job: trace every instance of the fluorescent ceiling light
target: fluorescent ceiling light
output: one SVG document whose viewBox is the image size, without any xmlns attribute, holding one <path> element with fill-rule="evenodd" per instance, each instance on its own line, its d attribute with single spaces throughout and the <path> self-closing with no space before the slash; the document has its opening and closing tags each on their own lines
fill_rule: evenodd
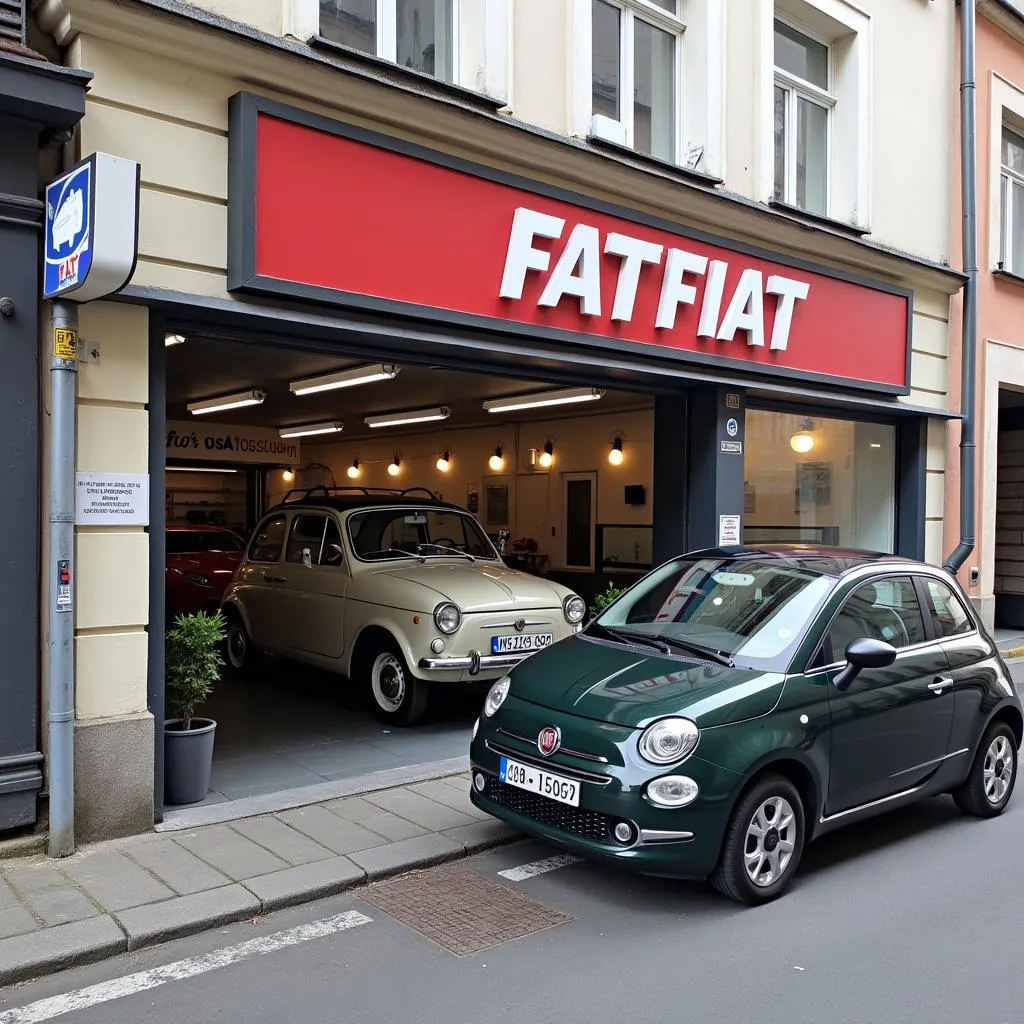
<svg viewBox="0 0 1024 1024">
<path fill-rule="evenodd" d="M 483 401 L 483 410 L 493 413 L 507 412 L 551 406 L 573 404 L 598 400 L 604 395 L 604 391 L 592 388 L 571 388 Z"/>
<path fill-rule="evenodd" d="M 204 467 L 178 466 L 165 466 L 166 472 L 210 473 L 219 474 L 235 474 L 239 471 L 234 468 Z"/>
<path fill-rule="evenodd" d="M 289 386 L 292 393 L 296 395 L 303 395 L 392 379 L 398 375 L 400 368 L 394 365 L 378 364 L 368 366 L 358 367 L 339 372 L 291 382 Z"/>
<path fill-rule="evenodd" d="M 283 428 L 278 431 L 281 438 L 291 438 L 315 435 L 337 433 L 343 429 L 343 423 L 339 421 L 334 421 Z"/>
<path fill-rule="evenodd" d="M 169 333 L 165 335 L 165 347 L 171 347 L 171 346 L 183 344 L 186 340 L 185 336 L 180 334 Z"/>
<path fill-rule="evenodd" d="M 265 400 L 266 392 L 258 388 L 247 391 L 192 403 L 187 406 L 189 412 L 195 415 L 200 415 L 260 404 Z"/>
<path fill-rule="evenodd" d="M 447 407 L 436 407 L 434 408 L 398 413 L 366 417 L 363 422 L 370 428 L 379 428 L 428 422 L 448 419 L 451 414 L 451 409 Z"/>
</svg>

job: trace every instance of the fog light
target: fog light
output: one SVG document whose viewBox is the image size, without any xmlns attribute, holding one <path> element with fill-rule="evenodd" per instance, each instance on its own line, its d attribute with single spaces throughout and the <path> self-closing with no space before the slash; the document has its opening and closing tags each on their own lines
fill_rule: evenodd
<svg viewBox="0 0 1024 1024">
<path fill-rule="evenodd" d="M 613 834 L 616 840 L 623 845 L 631 845 L 635 838 L 635 829 L 630 823 L 622 821 L 616 824 L 613 831 Z"/>
<path fill-rule="evenodd" d="M 482 773 L 478 772 L 474 776 L 474 785 L 477 791 L 482 793 L 486 785 L 486 780 Z"/>
<path fill-rule="evenodd" d="M 433 640 L 430 645 L 430 648 L 433 653 L 438 655 L 443 653 L 446 648 L 446 644 L 443 638 L 438 637 Z"/>
<path fill-rule="evenodd" d="M 693 779 L 684 776 L 672 775 L 653 780 L 647 785 L 646 794 L 650 801 L 660 806 L 667 807 L 683 807 L 693 802 L 699 794 L 699 787 Z"/>
</svg>

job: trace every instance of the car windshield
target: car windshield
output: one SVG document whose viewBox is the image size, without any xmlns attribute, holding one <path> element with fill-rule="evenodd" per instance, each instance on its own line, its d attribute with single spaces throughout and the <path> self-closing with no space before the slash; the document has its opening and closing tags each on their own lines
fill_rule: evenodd
<svg viewBox="0 0 1024 1024">
<path fill-rule="evenodd" d="M 208 530 L 168 530 L 166 534 L 166 553 L 171 554 L 229 553 L 241 553 L 244 548 L 244 543 L 240 537 L 230 531 Z"/>
<path fill-rule="evenodd" d="M 376 508 L 351 513 L 348 518 L 348 528 L 354 552 L 358 558 L 371 561 L 415 557 L 422 558 L 454 557 L 494 560 L 498 558 L 497 551 L 472 515 L 455 510 L 425 507 L 419 508 L 396 508 Z"/>
<path fill-rule="evenodd" d="M 679 559 L 661 567 L 637 583 L 590 624 L 585 632 L 616 642 L 628 640 L 685 655 L 706 656 L 719 663 L 779 671 L 786 669 L 799 642 L 836 581 L 809 569 L 767 561 L 724 559 Z"/>
</svg>

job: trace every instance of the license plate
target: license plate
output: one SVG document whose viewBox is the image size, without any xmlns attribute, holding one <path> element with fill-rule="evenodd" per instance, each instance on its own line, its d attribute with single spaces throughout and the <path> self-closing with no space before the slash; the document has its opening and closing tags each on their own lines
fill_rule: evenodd
<svg viewBox="0 0 1024 1024">
<path fill-rule="evenodd" d="M 553 644 L 553 633 L 539 633 L 537 634 L 516 634 L 491 636 L 491 654 L 497 654 L 534 651 Z"/>
<path fill-rule="evenodd" d="M 577 781 L 560 776 L 502 756 L 500 760 L 499 780 L 503 783 L 544 796 L 561 803 L 577 807 L 580 799 L 580 785 Z"/>
</svg>

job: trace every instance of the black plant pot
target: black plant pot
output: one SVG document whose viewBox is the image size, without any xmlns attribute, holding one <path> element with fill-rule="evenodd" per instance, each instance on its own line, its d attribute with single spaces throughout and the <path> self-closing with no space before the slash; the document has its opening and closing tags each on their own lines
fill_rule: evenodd
<svg viewBox="0 0 1024 1024">
<path fill-rule="evenodd" d="M 191 730 L 182 730 L 182 719 L 165 721 L 165 733 L 164 798 L 167 805 L 186 805 L 202 801 L 208 793 L 210 781 L 215 738 L 216 721 L 208 719 L 193 718 Z"/>
</svg>

